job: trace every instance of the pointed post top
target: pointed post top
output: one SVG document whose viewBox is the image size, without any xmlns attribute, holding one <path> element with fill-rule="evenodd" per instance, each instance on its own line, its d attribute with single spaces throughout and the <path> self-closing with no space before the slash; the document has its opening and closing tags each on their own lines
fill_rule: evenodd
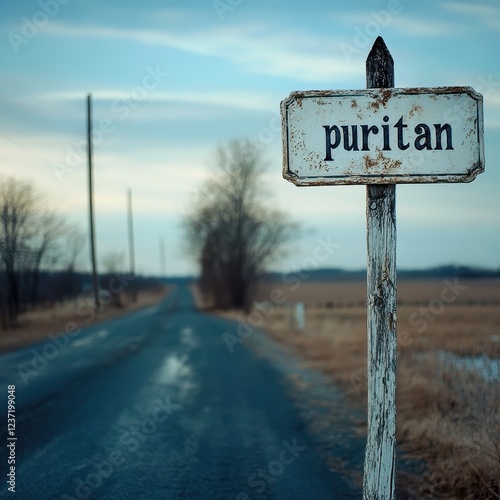
<svg viewBox="0 0 500 500">
<path fill-rule="evenodd" d="M 382 37 L 378 36 L 374 43 L 366 61 L 366 84 L 367 88 L 389 88 L 394 87 L 394 61 Z"/>
</svg>

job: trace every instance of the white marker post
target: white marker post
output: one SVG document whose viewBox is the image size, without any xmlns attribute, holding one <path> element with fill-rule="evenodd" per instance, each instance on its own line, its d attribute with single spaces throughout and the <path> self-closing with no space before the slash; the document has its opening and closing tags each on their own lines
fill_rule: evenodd
<svg viewBox="0 0 500 500">
<path fill-rule="evenodd" d="M 283 143 L 283 177 L 298 186 L 367 184 L 367 252 L 368 414 L 368 431 L 364 470 L 363 495 L 364 500 L 394 500 L 395 491 L 397 312 L 396 285 L 396 232 L 395 183 L 431 183 L 470 182 L 484 170 L 483 119 L 482 96 L 469 87 L 455 87 L 394 89 L 394 62 L 382 38 L 378 36 L 366 61 L 367 90 L 293 92 L 281 104 Z M 451 124 L 447 118 L 452 113 L 460 116 L 460 124 Z"/>
<path fill-rule="evenodd" d="M 297 302 L 295 305 L 295 318 L 296 330 L 299 332 L 304 332 L 305 326 L 305 310 L 304 303 L 302 302 Z"/>
</svg>

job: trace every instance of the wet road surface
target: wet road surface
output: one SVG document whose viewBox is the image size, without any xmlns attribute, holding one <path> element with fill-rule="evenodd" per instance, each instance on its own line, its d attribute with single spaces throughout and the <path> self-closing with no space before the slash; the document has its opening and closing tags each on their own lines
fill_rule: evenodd
<svg viewBox="0 0 500 500">
<path fill-rule="evenodd" d="M 182 498 L 221 499 L 339 499 L 360 498 L 360 492 L 353 489 L 343 476 L 330 470 L 284 384 L 283 375 L 266 357 L 257 356 L 253 350 L 240 346 L 231 353 L 223 337 L 225 333 L 236 335 L 236 323 L 196 311 L 188 288 L 180 287 L 160 305 L 49 340 L 43 343 L 0 356 L 0 386 L 3 409 L 7 404 L 7 385 L 16 385 L 15 474 L 17 499 L 171 499 Z M 3 410 L 1 472 L 7 471 L 7 417 Z M 2 479 L 0 498 L 12 498 L 7 481 Z"/>
</svg>

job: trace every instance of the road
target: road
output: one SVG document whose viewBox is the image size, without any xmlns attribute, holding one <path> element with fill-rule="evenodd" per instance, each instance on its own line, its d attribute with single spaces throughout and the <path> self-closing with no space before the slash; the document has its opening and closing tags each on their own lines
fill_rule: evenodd
<svg viewBox="0 0 500 500">
<path fill-rule="evenodd" d="M 3 409 L 7 404 L 7 385 L 15 385 L 15 441 L 7 441 L 7 415 L 2 412 L 2 450 L 10 443 L 15 460 L 15 496 L 9 490 L 7 480 L 2 479 L 0 498 L 45 499 L 118 499 L 122 500 L 186 498 L 247 500 L 252 499 L 339 499 L 360 498 L 360 493 L 352 491 L 343 477 L 329 470 L 284 384 L 282 374 L 265 358 L 256 356 L 252 349 L 239 345 L 231 354 L 222 335 L 228 333 L 236 336 L 237 323 L 197 312 L 188 288 L 180 287 L 161 304 L 120 318 L 97 324 L 0 357 L 0 377 Z M 1 458 L 2 478 L 8 469 L 5 453 Z M 69 325 L 70 333 L 77 325 Z"/>
</svg>

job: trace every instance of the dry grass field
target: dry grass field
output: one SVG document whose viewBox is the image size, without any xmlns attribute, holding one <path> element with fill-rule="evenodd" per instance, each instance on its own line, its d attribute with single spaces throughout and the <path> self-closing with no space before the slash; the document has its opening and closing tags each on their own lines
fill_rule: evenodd
<svg viewBox="0 0 500 500">
<path fill-rule="evenodd" d="M 500 279 L 473 280 L 402 280 L 398 285 L 398 444 L 409 455 L 426 463 L 429 471 L 424 477 L 410 479 L 399 477 L 399 488 L 410 493 L 410 498 L 448 498 L 473 499 L 500 498 Z M 339 283 L 295 283 L 295 290 L 290 284 L 268 283 L 261 285 L 257 294 L 258 300 L 265 303 L 252 313 L 263 320 L 264 328 L 276 339 L 291 346 L 313 366 L 339 380 L 357 404 L 366 405 L 366 312 L 365 299 L 366 287 L 363 282 Z M 284 301 L 292 303 L 302 301 L 305 305 L 305 328 L 303 332 L 296 331 L 290 305 Z"/>
<path fill-rule="evenodd" d="M 100 311 L 94 311 L 92 299 L 88 297 L 64 302 L 50 308 L 41 308 L 20 314 L 17 327 L 0 332 L 0 352 L 8 351 L 47 339 L 49 333 L 57 333 L 64 330 L 65 326 L 70 322 L 74 322 L 81 327 L 87 326 L 92 324 L 128 313 L 132 311 L 158 303 L 169 293 L 168 287 L 159 287 L 139 291 L 137 302 L 132 302 L 127 294 L 123 294 L 121 307 L 117 307 L 111 304 L 102 306 Z"/>
</svg>

